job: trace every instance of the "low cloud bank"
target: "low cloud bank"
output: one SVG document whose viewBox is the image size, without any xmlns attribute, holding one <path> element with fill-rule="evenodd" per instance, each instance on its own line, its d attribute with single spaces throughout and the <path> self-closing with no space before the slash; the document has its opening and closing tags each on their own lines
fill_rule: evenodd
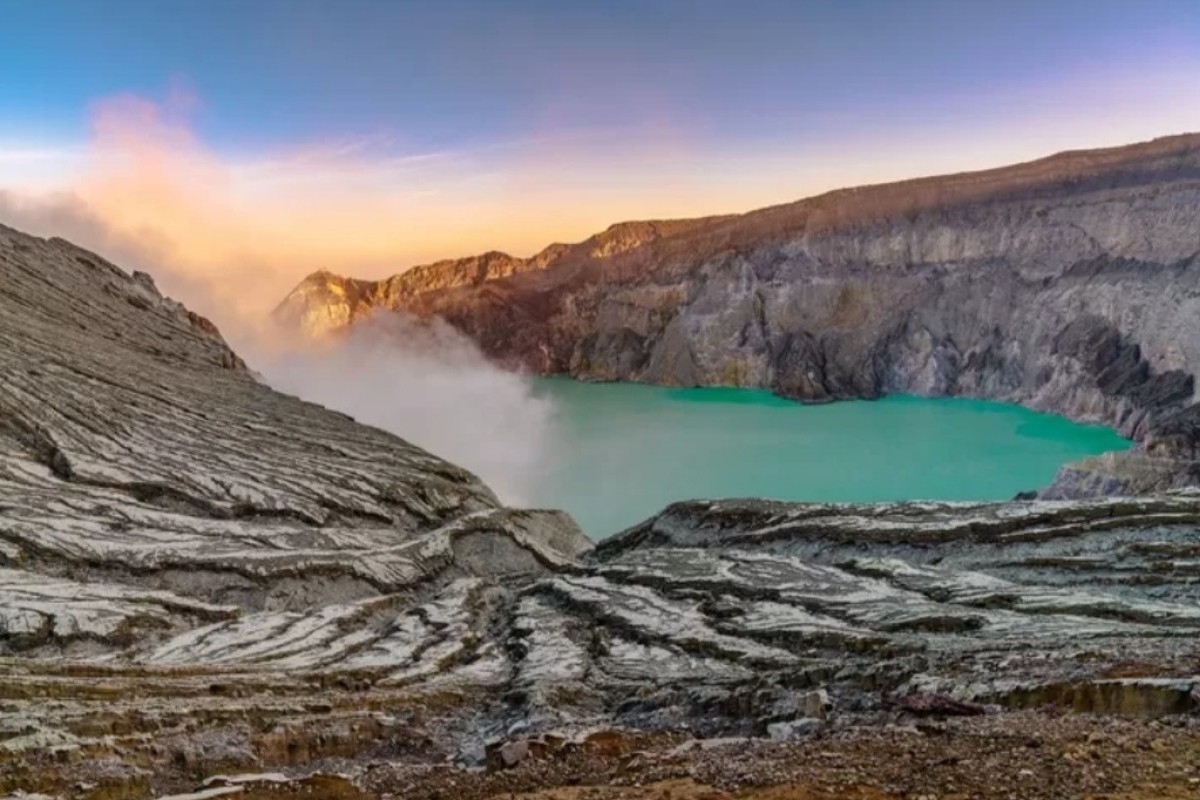
<svg viewBox="0 0 1200 800">
<path fill-rule="evenodd" d="M 545 477 L 554 436 L 555 408 L 549 400 L 535 396 L 530 379 L 505 371 L 489 362 L 470 340 L 441 320 L 419 320 L 409 315 L 381 313 L 355 327 L 344 341 L 325 349 L 253 354 L 254 366 L 273 387 L 348 414 L 361 422 L 387 430 L 477 474 L 508 504 L 528 503 L 535 485 Z"/>
</svg>

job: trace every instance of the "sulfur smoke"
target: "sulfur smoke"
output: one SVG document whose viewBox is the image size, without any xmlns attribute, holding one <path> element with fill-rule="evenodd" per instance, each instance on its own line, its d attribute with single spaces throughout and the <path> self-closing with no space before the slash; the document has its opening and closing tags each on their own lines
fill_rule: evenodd
<svg viewBox="0 0 1200 800">
<path fill-rule="evenodd" d="M 269 384 L 278 389 L 343 412 L 364 423 L 382 428 L 476 473 L 508 504 L 527 504 L 535 486 L 546 474 L 555 423 L 555 408 L 549 400 L 535 395 L 530 380 L 492 365 L 469 339 L 441 320 L 419 320 L 407 314 L 379 313 L 354 328 L 345 340 L 327 348 L 262 355 L 256 366 Z"/>
</svg>

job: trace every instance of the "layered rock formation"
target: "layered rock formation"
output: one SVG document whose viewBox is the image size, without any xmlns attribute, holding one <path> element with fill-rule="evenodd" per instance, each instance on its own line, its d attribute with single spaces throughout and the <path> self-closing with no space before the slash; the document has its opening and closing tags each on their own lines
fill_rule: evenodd
<svg viewBox="0 0 1200 800">
<path fill-rule="evenodd" d="M 439 315 L 469 335 L 497 361 L 543 373 L 564 373 L 588 380 L 630 380 L 676 385 L 760 386 L 809 403 L 901 393 L 971 396 L 1009 401 L 1111 426 L 1151 445 L 1151 451 L 1095 478 L 1096 463 L 1059 483 L 1060 493 L 1101 488 L 1135 491 L 1192 483 L 1198 438 L 1192 402 L 1200 352 L 1200 134 L 1105 150 L 1073 152 L 1003 169 L 846 190 L 742 215 L 686 221 L 619 224 L 577 245 L 555 245 L 527 261 L 496 254 L 419 268 L 381 282 L 354 281 L 321 272 L 306 279 L 276 310 L 280 320 L 326 336 L 379 309 Z M 1182 459 L 1163 466 L 1156 457 Z"/>
</svg>

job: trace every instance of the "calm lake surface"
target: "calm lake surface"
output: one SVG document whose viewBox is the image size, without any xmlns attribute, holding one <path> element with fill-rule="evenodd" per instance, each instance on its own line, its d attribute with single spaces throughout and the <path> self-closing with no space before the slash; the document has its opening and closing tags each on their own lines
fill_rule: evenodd
<svg viewBox="0 0 1200 800">
<path fill-rule="evenodd" d="M 807 407 L 761 391 L 723 388 L 677 389 L 629 384 L 587 384 L 563 378 L 537 379 L 535 392 L 554 401 L 559 427 L 549 471 L 530 503 L 567 509 L 592 538 L 602 538 L 643 520 L 677 499 L 759 497 L 803 501 L 862 502 L 911 499 L 1000 500 L 1049 484 L 1061 464 L 1103 452 L 1127 449 L 1131 444 L 1107 428 L 1085 425 L 1011 405 L 967 399 L 930 399 L 902 396 Z"/>
</svg>

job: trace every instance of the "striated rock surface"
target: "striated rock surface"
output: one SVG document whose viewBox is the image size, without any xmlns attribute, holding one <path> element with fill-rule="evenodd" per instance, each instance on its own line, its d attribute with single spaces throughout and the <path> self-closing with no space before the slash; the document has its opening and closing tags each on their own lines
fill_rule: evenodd
<svg viewBox="0 0 1200 800">
<path fill-rule="evenodd" d="M 345 789 L 375 798 L 410 786 L 411 796 L 439 796 L 433 787 L 471 778 L 445 762 L 500 771 L 582 755 L 608 759 L 597 781 L 625 774 L 628 754 L 694 737 L 715 742 L 818 739 L 822 751 L 907 724 L 1041 709 L 1040 716 L 1017 723 L 1028 737 L 1063 711 L 1155 721 L 1188 730 L 1200 711 L 1200 536 L 1200 497 L 1180 495 L 1140 501 L 1001 505 L 808 506 L 757 501 L 683 503 L 598 547 L 591 556 L 496 575 L 458 565 L 423 589 L 281 611 L 225 608 L 150 591 L 113 598 L 100 589 L 46 580 L 34 592 L 18 581 L 0 607 L 47 600 L 82 620 L 101 602 L 116 612 L 138 606 L 188 629 L 106 643 L 105 651 L 70 651 L 65 661 L 43 649 L 0 660 L 1 786 L 88 797 L 62 776 L 68 763 L 72 782 L 120 787 L 134 797 L 194 787 L 215 775 L 283 771 L 289 778 L 263 797 L 290 796 L 325 770 L 339 773 Z M 680 769 L 707 751 L 703 745 L 661 756 Z M 958 728 L 934 727 L 943 748 L 960 746 Z M 1200 745 L 1199 729 L 1178 746 Z"/>
<path fill-rule="evenodd" d="M 990 504 L 802 505 L 760 501 L 684 502 L 592 549 L 566 514 L 503 508 L 475 477 L 394 437 L 259 384 L 210 324 L 159 294 L 147 276 L 126 274 L 92 253 L 0 228 L 0 789 L 56 797 L 445 797 L 466 786 L 478 796 L 512 791 L 541 770 L 611 782 L 617 775 L 680 776 L 724 743 L 761 739 L 769 762 L 813 741 L 833 751 L 923 725 L 966 753 L 990 732 L 1050 723 L 1045 707 L 1123 721 L 1060 724 L 1051 745 L 1106 726 L 1157 742 L 1141 725 L 1176 726 L 1169 743 L 1180 753 L 1200 752 L 1193 729 L 1200 697 L 1200 495 L 1181 491 L 1137 499 Z"/>
<path fill-rule="evenodd" d="M 629 380 L 675 385 L 759 386 L 809 403 L 904 393 L 995 398 L 1115 427 L 1129 437 L 1149 442 L 1152 455 L 1179 460 L 1167 470 L 1128 461 L 1117 485 L 1144 492 L 1193 483 L 1199 429 L 1192 403 L 1200 350 L 1200 133 L 1105 150 L 1073 152 L 995 170 L 846 190 L 742 215 L 686 221 L 621 224 L 576 245 L 556 245 L 524 262 L 497 254 L 422 267 L 381 282 L 351 281 L 321 272 L 307 279 L 279 306 L 277 317 L 317 335 L 330 334 L 379 308 L 442 316 L 472 337 L 496 360 L 542 373 L 564 373 L 588 380 Z M 1058 495 L 1102 484 L 1066 480 Z"/>
</svg>

